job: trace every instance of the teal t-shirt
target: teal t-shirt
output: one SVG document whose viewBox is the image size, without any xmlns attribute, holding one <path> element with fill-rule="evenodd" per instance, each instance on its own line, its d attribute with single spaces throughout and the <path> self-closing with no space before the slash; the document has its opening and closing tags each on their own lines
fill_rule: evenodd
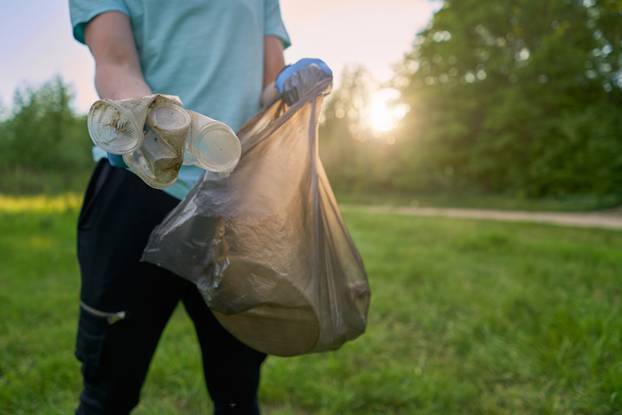
<svg viewBox="0 0 622 415">
<path fill-rule="evenodd" d="M 263 37 L 269 35 L 279 37 L 286 48 L 291 44 L 282 20 L 278 0 L 69 0 L 71 20 L 74 38 L 84 44 L 84 30 L 87 23 L 96 16 L 107 11 L 118 11 L 129 16 L 144 77 L 153 92 L 180 96 L 185 108 L 224 122 L 235 130 L 259 110 L 263 75 Z M 182 200 L 202 175 L 203 170 L 193 166 L 182 166 L 177 181 L 164 191 Z M 98 148 L 94 148 L 95 159 L 104 157 L 106 153 Z"/>
</svg>

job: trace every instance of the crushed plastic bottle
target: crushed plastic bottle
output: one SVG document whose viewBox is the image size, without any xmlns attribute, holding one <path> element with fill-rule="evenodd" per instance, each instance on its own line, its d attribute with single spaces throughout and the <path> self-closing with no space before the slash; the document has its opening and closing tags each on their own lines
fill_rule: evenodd
<svg viewBox="0 0 622 415">
<path fill-rule="evenodd" d="M 95 144 L 109 153 L 121 155 L 128 168 L 150 186 L 156 188 L 163 188 L 169 186 L 175 182 L 182 164 L 194 165 L 219 175 L 227 175 L 234 169 L 240 159 L 241 149 L 238 137 L 226 124 L 195 112 L 184 110 L 179 97 L 157 94 L 134 99 L 116 100 L 98 100 L 91 107 L 88 118 L 88 127 L 91 138 Z"/>
</svg>

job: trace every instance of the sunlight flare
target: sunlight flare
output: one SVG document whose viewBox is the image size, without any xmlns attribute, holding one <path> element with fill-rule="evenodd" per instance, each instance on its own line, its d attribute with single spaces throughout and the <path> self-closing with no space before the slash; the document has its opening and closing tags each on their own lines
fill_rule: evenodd
<svg viewBox="0 0 622 415">
<path fill-rule="evenodd" d="M 371 94 L 367 112 L 367 121 L 373 132 L 379 135 L 387 134 L 393 130 L 409 109 L 405 104 L 396 102 L 400 95 L 397 90 L 390 88 L 384 88 L 376 91 Z"/>
</svg>

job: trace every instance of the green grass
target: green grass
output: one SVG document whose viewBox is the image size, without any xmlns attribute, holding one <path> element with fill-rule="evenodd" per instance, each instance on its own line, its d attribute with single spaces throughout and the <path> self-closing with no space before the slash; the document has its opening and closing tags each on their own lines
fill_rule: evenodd
<svg viewBox="0 0 622 415">
<path fill-rule="evenodd" d="M 19 169 L 5 170 L 0 167 L 0 194 L 23 195 L 52 194 L 65 194 L 69 192 L 75 192 L 80 193 L 85 190 L 93 167 L 82 169 L 77 169 L 69 167 L 63 171 L 56 170 L 48 171 L 36 171 Z"/>
<path fill-rule="evenodd" d="M 337 192 L 338 199 L 341 203 L 362 205 L 360 204 L 404 206 L 440 207 L 459 208 L 538 211 L 583 212 L 616 208 L 622 206 L 622 194 L 598 196 L 592 195 L 569 195 L 557 197 L 539 198 L 531 198 L 514 194 L 446 193 L 440 192 L 432 194 L 416 194 L 380 192 L 355 193 L 343 190 Z"/>
<path fill-rule="evenodd" d="M 500 194 L 469 192 L 459 192 L 411 193 L 397 192 L 385 189 L 352 190 L 344 187 L 334 189 L 340 203 L 363 205 L 421 206 L 511 210 L 584 212 L 622 207 L 622 193 L 598 196 L 594 195 L 570 195 L 542 198 L 530 198 L 517 194 Z M 61 195 L 70 193 L 79 194 L 85 190 L 91 172 L 90 168 L 82 170 L 38 172 L 20 170 L 0 171 L 0 194 L 11 195 L 29 195 L 46 194 Z"/>
<path fill-rule="evenodd" d="M 546 226 L 365 214 L 349 208 L 344 214 L 365 261 L 373 288 L 368 333 L 334 353 L 293 358 L 269 358 L 264 368 L 260 395 L 265 414 L 622 414 L 622 232 Z M 79 365 L 73 356 L 79 282 L 75 253 L 75 208 L 70 204 L 48 210 L 23 207 L 0 213 L 0 403 L 0 414 L 69 414 L 74 407 L 80 387 Z M 137 414 L 205 414 L 211 406 L 203 385 L 198 349 L 190 321 L 180 308 L 167 328 L 150 371 Z"/>
</svg>

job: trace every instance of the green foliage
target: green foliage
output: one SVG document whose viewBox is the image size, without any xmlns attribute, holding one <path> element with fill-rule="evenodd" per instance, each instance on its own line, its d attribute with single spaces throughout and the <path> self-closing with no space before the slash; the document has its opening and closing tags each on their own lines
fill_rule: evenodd
<svg viewBox="0 0 622 415">
<path fill-rule="evenodd" d="M 413 46 L 396 69 L 391 86 L 397 89 L 410 110 L 395 131 L 379 136 L 369 127 L 370 78 L 362 67 L 346 69 L 340 87 L 328 99 L 321 128 L 321 155 L 336 192 L 343 194 L 396 194 L 409 196 L 448 194 L 455 198 L 486 194 L 501 195 L 505 198 L 592 199 L 592 205 L 604 206 L 622 202 L 622 73 L 622 4 L 617 0 L 502 0 L 491 2 L 472 0 L 444 0 L 426 29 L 416 36 Z M 81 188 L 92 164 L 84 118 L 71 109 L 72 90 L 58 77 L 37 89 L 25 88 L 17 92 L 10 110 L 0 106 L 0 192 L 30 192 Z"/>
<path fill-rule="evenodd" d="M 0 122 L 0 187 L 2 191 L 21 192 L 47 190 L 50 182 L 60 189 L 71 188 L 78 176 L 82 184 L 84 174 L 92 165 L 90 150 L 92 145 L 87 133 L 85 117 L 77 115 L 73 110 L 71 104 L 73 97 L 71 89 L 61 78 L 57 77 L 38 88 L 26 87 L 16 91 L 11 111 Z"/>
<path fill-rule="evenodd" d="M 326 157 L 327 170 L 339 185 L 350 186 L 339 171 L 345 165 L 356 178 L 348 177 L 349 182 L 360 180 L 359 185 L 374 189 L 390 188 L 401 192 L 430 191 L 509 193 L 536 197 L 568 195 L 617 195 L 622 199 L 622 111 L 622 26 L 618 23 L 622 13 L 622 3 L 614 0 L 511 0 L 485 2 L 474 0 L 445 0 L 427 28 L 417 35 L 413 47 L 397 70 L 393 85 L 399 89 L 410 110 L 396 134 L 397 142 L 389 149 L 368 148 L 364 164 L 370 168 L 363 173 L 350 165 L 349 155 L 336 161 Z M 345 154 L 361 152 L 343 132 Z M 324 131 L 329 135 L 337 128 L 334 120 L 328 116 Z"/>
<path fill-rule="evenodd" d="M 363 122 L 364 112 L 369 100 L 368 92 L 369 77 L 363 67 L 353 67 L 344 69 L 344 74 L 340 87 L 330 95 L 323 112 L 324 119 L 320 129 L 321 146 L 320 147 L 321 157 L 328 170 L 331 180 L 340 187 L 355 191 L 359 186 L 366 187 L 370 185 L 369 181 L 377 178 L 366 173 L 370 167 L 370 161 L 377 165 L 381 164 L 381 157 L 375 156 L 370 152 L 371 143 L 362 141 L 366 138 L 360 127 Z"/>
<path fill-rule="evenodd" d="M 622 287 L 620 283 L 622 232 L 537 225 L 417 218 L 363 213 L 353 208 L 343 212 L 367 266 L 373 293 L 367 333 L 336 352 L 285 359 L 270 357 L 264 367 L 260 396 L 265 414 L 526 414 L 619 414 L 622 407 Z M 75 208 L 64 211 L 57 206 L 55 211 L 0 213 L 0 249 L 4 254 L 0 280 L 0 414 L 68 414 L 75 408 L 80 388 L 79 365 L 73 355 L 78 308 L 79 275 L 75 254 Z M 210 405 L 202 378 L 200 355 L 192 323 L 180 307 L 166 329 L 150 370 L 137 414 L 208 414 Z"/>
</svg>

